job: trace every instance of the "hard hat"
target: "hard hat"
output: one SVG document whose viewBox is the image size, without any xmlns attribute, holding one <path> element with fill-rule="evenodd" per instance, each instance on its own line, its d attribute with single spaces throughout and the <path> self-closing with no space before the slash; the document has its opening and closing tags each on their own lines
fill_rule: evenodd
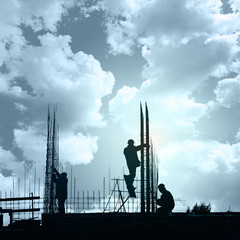
<svg viewBox="0 0 240 240">
<path fill-rule="evenodd" d="M 128 142 L 128 144 L 133 144 L 134 142 L 134 140 L 133 139 L 129 139 Z"/>
</svg>

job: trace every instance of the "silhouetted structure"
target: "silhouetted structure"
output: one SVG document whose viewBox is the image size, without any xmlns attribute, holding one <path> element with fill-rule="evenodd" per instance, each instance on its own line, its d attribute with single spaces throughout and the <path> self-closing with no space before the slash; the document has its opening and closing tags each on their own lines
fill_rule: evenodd
<svg viewBox="0 0 240 240">
<path fill-rule="evenodd" d="M 164 184 L 159 184 L 158 187 L 159 190 L 162 194 L 160 199 L 157 199 L 157 205 L 162 206 L 157 209 L 157 213 L 161 214 L 162 215 L 168 215 L 173 209 L 175 205 L 173 197 L 171 193 L 167 190 L 166 189 Z"/>
<path fill-rule="evenodd" d="M 58 170 L 59 166 L 59 159 L 58 138 L 58 128 L 56 122 L 56 107 L 54 107 L 53 114 L 50 114 L 50 105 L 48 108 L 48 121 L 47 142 L 47 150 L 46 161 L 45 182 L 44 203 L 44 213 L 56 213 L 57 211 L 56 194 L 56 184 L 54 181 L 53 176 L 53 169 L 54 169 Z"/>
<path fill-rule="evenodd" d="M 67 173 L 65 172 L 61 173 L 61 174 L 55 169 L 53 170 L 54 176 L 54 181 L 56 184 L 56 198 L 58 201 L 58 209 L 60 214 L 65 214 L 65 209 L 64 204 L 67 198 L 67 182 L 68 184 Z"/>
<path fill-rule="evenodd" d="M 140 102 L 140 137 L 141 145 L 142 145 L 146 144 L 146 148 L 142 148 L 141 151 L 141 213 L 146 213 L 144 212 L 150 213 L 151 211 L 154 212 L 156 211 L 156 206 L 155 201 L 157 194 L 155 185 L 156 187 L 158 180 L 158 168 L 157 159 L 154 155 L 153 149 L 153 145 L 150 152 L 150 144 L 149 121 L 149 114 L 147 104 L 145 104 L 145 116 L 146 120 L 144 122 L 144 116 L 142 108 L 142 104 Z"/>
</svg>

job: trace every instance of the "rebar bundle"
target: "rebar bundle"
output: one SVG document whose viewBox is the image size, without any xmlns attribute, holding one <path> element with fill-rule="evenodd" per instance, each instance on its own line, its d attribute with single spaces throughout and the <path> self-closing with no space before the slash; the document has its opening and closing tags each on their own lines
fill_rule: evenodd
<svg viewBox="0 0 240 240">
<path fill-rule="evenodd" d="M 149 121 L 149 115 L 148 110 L 147 103 L 145 103 L 145 122 L 144 120 L 144 116 L 142 108 L 142 104 L 140 102 L 140 139 L 141 145 L 142 145 L 146 144 L 146 148 L 141 150 L 141 213 L 143 213 L 148 212 L 146 213 L 155 212 L 156 210 L 156 206 L 155 201 L 157 193 L 158 172 L 158 168 L 157 159 L 154 155 L 153 147 L 152 142 L 150 147 Z"/>
<path fill-rule="evenodd" d="M 54 107 L 53 112 L 54 113 L 50 113 L 50 106 L 49 104 L 48 111 L 48 116 L 47 120 L 48 124 L 47 137 L 47 145 L 46 162 L 45 181 L 44 202 L 44 213 L 52 214 L 57 212 L 56 191 L 56 185 L 54 181 L 53 171 L 54 169 L 59 170 L 59 146 L 58 131 L 58 127 L 56 121 L 56 106 Z"/>
</svg>

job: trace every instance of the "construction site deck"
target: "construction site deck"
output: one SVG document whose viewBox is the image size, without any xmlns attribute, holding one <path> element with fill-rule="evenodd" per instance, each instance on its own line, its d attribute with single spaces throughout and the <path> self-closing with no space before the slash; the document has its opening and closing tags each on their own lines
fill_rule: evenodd
<svg viewBox="0 0 240 240">
<path fill-rule="evenodd" d="M 211 213 L 207 215 L 188 215 L 185 213 L 173 213 L 169 216 L 160 216 L 154 213 L 149 214 L 135 213 L 94 213 L 72 214 L 58 215 L 60 214 L 43 214 L 41 222 L 37 220 L 27 220 L 15 221 L 12 226 L 4 227 L 0 229 L 0 237 L 8 239 L 16 239 L 20 237 L 22 239 L 67 239 L 71 238 L 84 239 L 148 239 L 153 238 L 182 239 L 240 239 L 240 212 L 227 212 L 223 213 Z"/>
</svg>

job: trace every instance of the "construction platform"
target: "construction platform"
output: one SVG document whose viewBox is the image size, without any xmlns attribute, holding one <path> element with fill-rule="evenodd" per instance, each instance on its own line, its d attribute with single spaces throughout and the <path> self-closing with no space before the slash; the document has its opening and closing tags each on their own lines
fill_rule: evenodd
<svg viewBox="0 0 240 240">
<path fill-rule="evenodd" d="M 19 238 L 24 239 L 65 239 L 69 240 L 74 238 L 79 239 L 147 239 L 153 238 L 182 239 L 240 239 L 240 213 L 232 212 L 226 213 L 212 213 L 208 215 L 190 216 L 185 213 L 174 213 L 170 216 L 160 216 L 156 214 L 126 213 L 93 213 L 57 215 L 42 214 L 42 224 L 37 225 L 30 221 L 7 228 L 0 229 L 0 236 L 9 239 L 15 239 Z"/>
</svg>

